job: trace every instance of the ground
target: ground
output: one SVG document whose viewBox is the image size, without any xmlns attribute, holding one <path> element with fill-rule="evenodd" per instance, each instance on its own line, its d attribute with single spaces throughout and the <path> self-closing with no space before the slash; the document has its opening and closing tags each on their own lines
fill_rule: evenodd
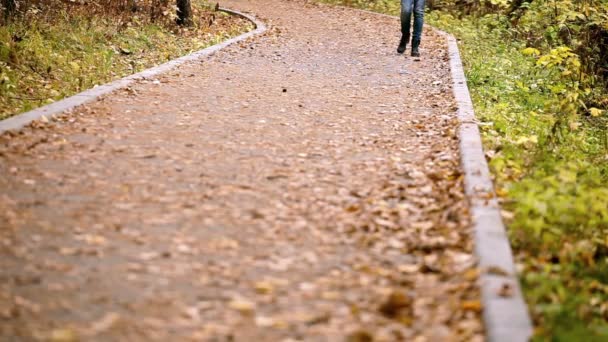
<svg viewBox="0 0 608 342">
<path fill-rule="evenodd" d="M 463 191 L 456 132 L 457 126 L 445 39 L 430 29 L 425 31 L 420 60 L 395 54 L 400 28 L 397 19 L 299 1 L 258 0 L 244 1 L 230 0 L 221 5 L 253 13 L 271 26 L 265 35 L 230 47 L 207 59 L 184 66 L 157 79 L 142 81 L 64 116 L 56 124 L 39 123 L 20 132 L 0 136 L 0 322 L 0 335 L 16 341 L 43 340 L 130 340 L 259 341 L 483 340 L 483 334 L 467 203 Z"/>
</svg>

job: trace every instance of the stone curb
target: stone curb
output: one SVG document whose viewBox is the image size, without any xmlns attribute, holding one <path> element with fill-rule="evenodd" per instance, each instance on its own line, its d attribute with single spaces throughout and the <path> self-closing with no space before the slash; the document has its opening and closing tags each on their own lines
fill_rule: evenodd
<svg viewBox="0 0 608 342">
<path fill-rule="evenodd" d="M 532 335 L 533 329 L 527 306 L 524 300 L 517 276 L 510 244 L 500 212 L 500 206 L 496 198 L 479 131 L 456 39 L 450 34 L 437 30 L 447 38 L 453 84 L 453 93 L 458 106 L 459 129 L 461 164 L 464 171 L 465 191 L 470 200 L 474 234 L 475 250 L 480 270 L 480 284 L 483 306 L 483 316 L 488 340 L 494 342 L 513 342 L 528 341 Z"/>
<path fill-rule="evenodd" d="M 467 84 L 456 38 L 448 33 L 432 28 L 447 39 L 454 96 L 458 106 L 459 132 L 461 163 L 464 172 L 465 192 L 470 202 L 474 236 L 475 251 L 480 271 L 479 284 L 481 291 L 484 323 L 487 340 L 491 342 L 520 342 L 529 341 L 533 333 L 533 328 L 526 303 L 523 297 L 516 271 L 512 251 L 500 211 L 500 206 L 497 200 L 484 153 L 481 138 Z M 396 16 L 359 9 L 353 9 L 371 14 L 398 19 Z"/>
<path fill-rule="evenodd" d="M 97 99 L 102 96 L 110 93 L 119 89 L 124 88 L 138 80 L 148 79 L 171 70 L 183 64 L 201 59 L 209 56 L 230 45 L 247 39 L 254 36 L 264 33 L 267 29 L 266 25 L 254 17 L 235 10 L 221 8 L 218 10 L 234 15 L 242 17 L 252 22 L 256 26 L 255 30 L 251 31 L 217 44 L 157 66 L 103 85 L 92 88 L 50 104 L 0 121 L 0 134 L 10 130 L 19 130 L 34 121 L 45 118 L 52 119 L 52 116 L 71 110 L 79 106 Z"/>
</svg>

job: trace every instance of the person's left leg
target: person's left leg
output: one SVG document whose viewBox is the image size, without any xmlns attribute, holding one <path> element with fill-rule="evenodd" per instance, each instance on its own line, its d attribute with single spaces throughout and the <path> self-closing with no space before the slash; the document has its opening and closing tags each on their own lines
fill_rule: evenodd
<svg viewBox="0 0 608 342">
<path fill-rule="evenodd" d="M 414 0 L 414 7 L 413 11 L 414 17 L 413 33 L 412 44 L 412 48 L 411 55 L 415 57 L 420 57 L 419 48 L 423 27 L 424 20 L 424 16 L 425 0 Z"/>
</svg>

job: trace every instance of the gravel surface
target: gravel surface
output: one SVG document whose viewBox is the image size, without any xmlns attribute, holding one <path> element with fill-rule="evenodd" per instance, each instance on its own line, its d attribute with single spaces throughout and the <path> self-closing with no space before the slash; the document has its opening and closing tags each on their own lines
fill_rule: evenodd
<svg viewBox="0 0 608 342">
<path fill-rule="evenodd" d="M 483 340 L 477 277 L 471 243 L 469 213 L 463 190 L 456 133 L 457 123 L 444 37 L 425 30 L 421 61 L 395 54 L 400 28 L 396 19 L 298 1 L 258 0 L 242 1 L 230 0 L 220 5 L 254 13 L 271 26 L 264 36 L 230 47 L 199 63 L 188 64 L 155 80 L 143 81 L 60 118 L 57 123 L 37 123 L 21 132 L 0 136 L 0 336 L 2 340 L 101 341 L 431 341 Z"/>
</svg>

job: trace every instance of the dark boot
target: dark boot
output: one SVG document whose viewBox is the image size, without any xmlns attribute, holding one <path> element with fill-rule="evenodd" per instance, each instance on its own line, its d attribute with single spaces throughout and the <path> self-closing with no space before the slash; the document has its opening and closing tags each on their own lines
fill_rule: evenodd
<svg viewBox="0 0 608 342">
<path fill-rule="evenodd" d="M 404 53 L 405 49 L 406 51 L 406 46 L 409 40 L 409 37 L 407 37 L 404 35 L 403 34 L 399 44 L 397 51 L 400 54 Z"/>
<path fill-rule="evenodd" d="M 420 41 L 419 39 L 415 39 L 412 41 L 412 45 L 411 56 L 414 57 L 420 57 L 419 47 L 420 43 Z"/>
</svg>

